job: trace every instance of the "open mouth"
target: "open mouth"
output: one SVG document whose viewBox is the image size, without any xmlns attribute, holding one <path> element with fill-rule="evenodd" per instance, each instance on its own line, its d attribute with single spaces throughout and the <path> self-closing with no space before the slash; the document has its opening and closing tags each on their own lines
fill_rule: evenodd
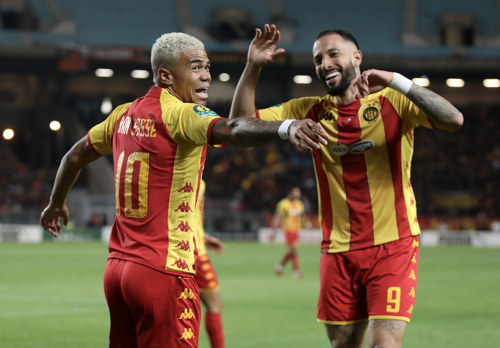
<svg viewBox="0 0 500 348">
<path fill-rule="evenodd" d="M 328 74 L 324 77 L 326 83 L 331 83 L 336 77 L 340 75 L 340 73 L 339 71 L 335 71 Z"/>
<path fill-rule="evenodd" d="M 202 99 L 207 99 L 208 97 L 208 88 L 204 88 L 200 89 L 196 89 L 195 92 L 198 97 Z"/>
</svg>

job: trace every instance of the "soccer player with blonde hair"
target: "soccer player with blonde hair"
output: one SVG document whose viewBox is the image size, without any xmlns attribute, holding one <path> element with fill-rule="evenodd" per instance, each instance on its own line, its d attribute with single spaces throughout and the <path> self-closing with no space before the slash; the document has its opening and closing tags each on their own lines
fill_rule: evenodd
<svg viewBox="0 0 500 348">
<path fill-rule="evenodd" d="M 250 118 L 231 120 L 221 117 L 206 106 L 211 82 L 210 63 L 202 41 L 183 33 L 169 33 L 161 36 L 153 45 L 151 59 L 154 84 L 146 95 L 132 102 L 117 106 L 104 121 L 94 127 L 65 154 L 57 172 L 49 204 L 42 213 L 40 221 L 42 226 L 56 238 L 61 231 L 61 218 L 66 225 L 70 215 L 66 203 L 68 194 L 83 168 L 90 162 L 112 153 L 115 173 L 116 215 L 112 228 L 109 245 L 109 254 L 104 277 L 104 289 L 110 313 L 110 347 L 198 347 L 200 304 L 198 287 L 194 277 L 196 269 L 195 208 L 208 145 L 218 147 L 228 144 L 240 146 L 251 146 L 288 138 L 295 146 L 304 149 L 318 148 L 320 143 L 325 142 L 323 129 L 310 120 L 287 122 L 267 122 Z"/>
</svg>

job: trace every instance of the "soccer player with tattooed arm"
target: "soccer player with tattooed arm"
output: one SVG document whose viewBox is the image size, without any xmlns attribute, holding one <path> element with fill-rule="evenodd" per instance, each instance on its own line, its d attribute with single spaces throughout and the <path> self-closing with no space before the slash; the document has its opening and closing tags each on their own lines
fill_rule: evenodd
<svg viewBox="0 0 500 348">
<path fill-rule="evenodd" d="M 417 280 L 418 250 L 420 230 L 417 218 L 416 204 L 410 179 L 411 165 L 414 143 L 414 129 L 419 126 L 453 132 L 459 130 L 464 120 L 460 111 L 444 98 L 397 73 L 373 69 L 361 72 L 362 54 L 355 36 L 343 30 L 327 30 L 318 34 L 312 46 L 312 56 L 317 76 L 325 86 L 327 94 L 323 97 L 315 96 L 291 99 L 273 107 L 255 110 L 255 90 L 263 66 L 273 61 L 274 57 L 285 51 L 277 47 L 280 34 L 275 25 L 266 25 L 264 31 L 258 28 L 248 50 L 247 63 L 237 86 L 230 114 L 231 119 L 250 116 L 269 121 L 313 120 L 322 126 L 328 134 L 329 144 L 313 150 L 312 155 L 316 173 L 320 224 L 323 234 L 320 263 L 320 286 L 317 320 L 325 325 L 328 338 L 332 347 L 363 348 L 366 334 L 369 347 L 400 347 L 415 304 Z"/>
<path fill-rule="evenodd" d="M 95 126 L 64 155 L 57 172 L 49 203 L 41 215 L 41 226 L 56 238 L 61 231 L 61 218 L 65 225 L 70 218 L 66 202 L 68 194 L 83 168 L 89 163 L 112 153 L 115 173 L 116 212 L 109 243 L 109 255 L 104 274 L 104 288 L 110 314 L 109 347 L 197 347 L 200 315 L 200 296 L 194 276 L 196 272 L 195 209 L 208 145 L 218 147 L 226 145 L 251 146 L 286 139 L 301 149 L 311 150 L 326 142 L 323 129 L 311 120 L 302 120 L 289 124 L 279 121 L 266 122 L 250 117 L 234 120 L 223 118 L 207 107 L 208 90 L 211 84 L 210 63 L 202 42 L 192 36 L 181 33 L 167 33 L 157 39 L 152 48 L 151 57 L 154 84 L 146 95 L 132 102 L 117 106 L 103 122 Z"/>
</svg>

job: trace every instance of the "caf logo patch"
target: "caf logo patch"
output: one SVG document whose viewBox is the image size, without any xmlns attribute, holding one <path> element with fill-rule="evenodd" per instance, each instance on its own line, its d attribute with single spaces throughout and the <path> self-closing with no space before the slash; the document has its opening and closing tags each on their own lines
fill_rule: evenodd
<svg viewBox="0 0 500 348">
<path fill-rule="evenodd" d="M 371 122 L 375 121 L 378 117 L 379 115 L 379 111 L 376 107 L 370 106 L 371 107 L 367 107 L 363 112 L 363 117 L 367 122 Z"/>
<path fill-rule="evenodd" d="M 193 110 L 195 113 L 201 117 L 217 116 L 219 115 L 212 110 L 204 106 L 197 104 L 195 106 L 194 104 Z"/>
</svg>

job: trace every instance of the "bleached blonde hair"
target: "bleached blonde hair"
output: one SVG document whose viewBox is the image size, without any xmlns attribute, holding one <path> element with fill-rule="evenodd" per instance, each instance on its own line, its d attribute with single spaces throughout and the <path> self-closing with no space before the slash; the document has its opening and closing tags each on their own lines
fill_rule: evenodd
<svg viewBox="0 0 500 348">
<path fill-rule="evenodd" d="M 169 68 L 171 64 L 179 58 L 178 54 L 182 51 L 196 49 L 204 49 L 204 44 L 199 39 L 187 34 L 179 32 L 173 32 L 171 33 L 167 33 L 158 38 L 152 47 L 151 54 L 151 64 L 153 75 L 153 80 L 156 85 L 158 81 L 158 68 Z"/>
</svg>

